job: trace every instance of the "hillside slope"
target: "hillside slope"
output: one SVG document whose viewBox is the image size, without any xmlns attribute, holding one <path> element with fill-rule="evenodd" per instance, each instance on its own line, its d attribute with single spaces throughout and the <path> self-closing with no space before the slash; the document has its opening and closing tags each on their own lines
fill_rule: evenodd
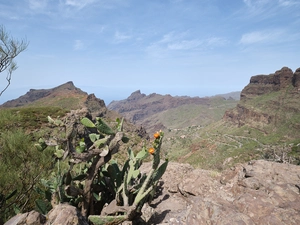
<svg viewBox="0 0 300 225">
<path fill-rule="evenodd" d="M 76 110 L 86 108 L 91 116 L 92 118 L 99 117 L 103 117 L 108 122 L 114 123 L 117 118 L 121 118 L 122 116 L 116 112 L 111 110 L 108 110 L 103 100 L 98 98 L 93 94 L 88 94 L 75 86 L 72 81 L 66 83 L 50 89 L 31 89 L 25 94 L 16 99 L 8 101 L 1 105 L 0 104 L 0 109 L 2 113 L 8 112 L 13 115 L 17 114 L 21 115 L 22 121 L 28 120 L 29 123 L 22 122 L 17 126 L 27 129 L 27 125 L 30 124 L 30 129 L 43 129 L 47 124 L 47 116 L 53 116 L 59 113 L 60 117 L 72 110 Z M 138 136 L 142 138 L 148 138 L 149 136 L 142 127 L 138 127 L 127 121 L 124 121 L 124 129 L 132 134 L 133 140 Z"/>
<path fill-rule="evenodd" d="M 282 162 L 288 162 L 296 164 L 300 164 L 300 81 L 300 68 L 294 72 L 288 68 L 284 67 L 271 75 L 260 75 L 251 77 L 250 82 L 241 92 L 241 99 L 235 108 L 226 111 L 222 119 L 205 127 L 195 126 L 184 129 L 174 129 L 168 131 L 168 138 L 164 144 L 164 148 L 166 156 L 176 161 L 191 163 L 193 165 L 204 168 L 223 169 L 233 165 L 238 162 L 246 162 L 252 159 L 264 159 Z"/>
<path fill-rule="evenodd" d="M 70 109 L 75 109 L 81 106 L 87 97 L 88 95 L 87 93 L 74 86 L 73 82 L 71 81 L 53 88 L 47 89 L 31 89 L 25 94 L 16 99 L 8 101 L 0 106 L 6 108 L 10 107 L 33 106 L 54 106 L 58 106 Z"/>
</svg>

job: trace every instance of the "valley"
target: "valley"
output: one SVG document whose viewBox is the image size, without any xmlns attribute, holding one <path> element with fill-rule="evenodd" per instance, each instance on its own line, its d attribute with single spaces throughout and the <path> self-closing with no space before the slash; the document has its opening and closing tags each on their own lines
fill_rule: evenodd
<svg viewBox="0 0 300 225">
<path fill-rule="evenodd" d="M 300 220 L 297 212 L 299 203 L 299 179 L 300 151 L 300 68 L 294 72 L 286 66 L 274 73 L 267 75 L 257 75 L 250 78 L 250 82 L 241 92 L 201 98 L 197 97 L 162 95 L 154 93 L 148 95 L 142 94 L 139 90 L 132 93 L 128 98 L 105 105 L 104 101 L 75 87 L 71 81 L 51 89 L 31 90 L 19 98 L 7 102 L 0 106 L 0 147 L 5 150 L 0 153 L 0 166 L 2 195 L 13 199 L 6 211 L 0 208 L 0 216 L 6 220 L 14 214 L 14 204 L 23 207 L 23 211 L 28 211 L 37 206 L 36 198 L 41 195 L 42 189 L 37 193 L 32 187 L 41 188 L 40 178 L 62 179 L 59 170 L 66 171 L 71 161 L 61 162 L 58 171 L 52 166 L 61 161 L 53 156 L 61 152 L 68 152 L 69 146 L 75 145 L 77 152 L 83 146 L 83 155 L 91 153 L 85 151 L 85 136 L 90 135 L 80 121 L 84 117 L 94 121 L 103 121 L 115 130 L 120 122 L 119 118 L 124 118 L 123 124 L 124 144 L 115 143 L 119 150 L 112 158 L 111 163 L 122 165 L 130 157 L 152 146 L 154 132 L 163 130 L 164 136 L 160 151 L 162 162 L 170 161 L 166 175 L 162 177 L 158 188 L 161 192 L 154 201 L 159 206 L 153 208 L 151 204 L 147 205 L 143 212 L 143 219 L 150 224 L 161 224 L 162 219 L 169 221 L 179 218 L 186 225 L 185 220 L 193 221 L 193 215 L 182 206 L 182 201 L 200 216 L 195 224 L 217 220 L 221 223 L 228 221 L 239 223 L 240 217 L 228 218 L 226 212 L 241 215 L 245 224 L 260 224 L 271 220 L 269 213 L 258 211 L 257 206 L 261 207 L 267 204 L 266 208 L 277 218 L 274 224 L 297 224 Z M 59 218 L 62 204 L 51 204 L 45 201 L 40 207 L 55 218 Z M 34 147 L 38 143 L 42 144 L 45 139 L 47 143 L 56 143 L 56 147 L 51 146 L 42 152 Z M 148 156 L 141 170 L 147 169 L 152 158 Z M 16 198 L 10 197 L 18 191 L 9 191 L 15 188 L 21 189 Z M 289 215 L 295 223 L 286 222 L 285 215 Z M 57 145 L 59 141 L 69 144 L 65 146 Z M 206 210 L 213 210 L 213 214 L 202 213 Z M 104 133 L 88 137 L 100 138 Z M 55 121 L 49 125 L 49 116 Z M 75 142 L 68 142 L 70 135 Z M 293 196 L 293 200 L 286 200 L 289 196 Z M 0 204 L 4 204 L 6 200 L 2 198 Z M 247 201 L 247 206 L 243 206 L 243 201 Z M 226 209 L 218 206 L 227 205 Z M 24 193 L 26 187 L 31 187 Z"/>
</svg>

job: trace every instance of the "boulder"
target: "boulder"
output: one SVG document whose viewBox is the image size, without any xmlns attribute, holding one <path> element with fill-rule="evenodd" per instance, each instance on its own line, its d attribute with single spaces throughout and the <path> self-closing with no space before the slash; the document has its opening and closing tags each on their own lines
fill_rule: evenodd
<svg viewBox="0 0 300 225">
<path fill-rule="evenodd" d="M 57 205 L 45 216 L 35 211 L 32 211 L 28 213 L 20 214 L 17 215 L 12 218 L 3 225 L 63 225 L 89 225 L 89 224 L 85 217 L 83 217 L 79 211 L 73 206 L 66 204 L 60 204 L 58 205 Z"/>
</svg>

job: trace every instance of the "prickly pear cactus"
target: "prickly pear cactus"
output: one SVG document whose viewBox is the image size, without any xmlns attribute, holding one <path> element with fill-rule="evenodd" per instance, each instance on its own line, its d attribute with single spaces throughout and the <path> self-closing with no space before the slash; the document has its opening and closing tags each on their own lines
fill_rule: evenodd
<svg viewBox="0 0 300 225">
<path fill-rule="evenodd" d="M 87 118 L 83 118 L 79 121 L 85 126 L 87 131 L 85 136 L 78 140 L 76 146 L 72 146 L 74 136 L 65 134 L 65 141 L 69 144 L 56 143 L 53 150 L 55 161 L 57 168 L 47 180 L 42 180 L 45 189 L 40 191 L 44 191 L 45 198 L 52 203 L 66 202 L 77 207 L 81 211 L 84 216 L 88 217 L 93 224 L 118 224 L 127 220 L 131 221 L 141 216 L 141 209 L 145 202 L 151 200 L 154 196 L 157 184 L 167 168 L 168 162 L 167 160 L 160 165 L 160 151 L 164 133 L 160 131 L 154 134 L 154 140 L 150 149 L 146 149 L 146 145 L 136 154 L 130 149 L 128 149 L 128 158 L 121 169 L 117 161 L 111 160 L 112 155 L 117 153 L 121 142 L 129 141 L 122 131 L 123 125 L 123 120 L 117 119 L 117 124 L 116 129 L 112 129 L 102 118 L 97 118 L 93 121 Z M 144 159 L 150 156 L 152 159 L 152 166 L 150 170 L 147 174 L 141 173 L 140 168 Z M 36 145 L 37 150 L 43 151 L 50 142 L 41 138 Z M 54 126 L 67 127 L 61 120 L 56 120 L 48 117 L 49 122 Z M 44 214 L 48 209 L 45 201 L 37 200 L 37 205 Z M 108 203 L 107 207 L 103 206 Z"/>
<path fill-rule="evenodd" d="M 163 175 L 166 170 L 168 163 L 168 159 L 160 165 L 160 150 L 164 133 L 160 131 L 154 134 L 154 140 L 151 148 L 147 150 L 145 145 L 142 150 L 135 155 L 131 149 L 128 149 L 128 159 L 125 163 L 122 170 L 119 170 L 115 164 L 111 164 L 108 169 L 112 181 L 115 181 L 115 188 L 116 192 L 115 201 L 112 201 L 107 207 L 103 209 L 100 216 L 94 215 L 89 216 L 89 220 L 94 224 L 118 224 L 127 220 L 132 220 L 141 215 L 141 210 L 146 200 L 151 200 L 155 192 L 158 181 Z M 140 169 L 142 162 L 150 153 L 152 160 L 152 167 L 148 174 L 141 174 Z M 117 217 L 113 215 L 120 215 Z"/>
</svg>

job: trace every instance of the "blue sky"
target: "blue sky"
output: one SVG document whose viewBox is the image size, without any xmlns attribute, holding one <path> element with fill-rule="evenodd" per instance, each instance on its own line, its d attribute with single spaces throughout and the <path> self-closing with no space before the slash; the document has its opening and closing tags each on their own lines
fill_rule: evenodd
<svg viewBox="0 0 300 225">
<path fill-rule="evenodd" d="M 14 72 L 10 87 L 0 97 L 0 103 L 23 95 L 30 89 L 51 88 L 72 80 L 76 86 L 89 93 L 94 93 L 97 97 L 105 100 L 106 104 L 113 100 L 125 99 L 133 92 L 140 89 L 145 94 L 155 93 L 176 95 L 207 96 L 241 90 L 248 84 L 251 76 L 259 74 L 270 74 L 286 65 L 294 71 L 300 67 L 300 0 L 294 0 L 9 0 L 0 0 L 0 22 L 15 39 L 26 39 L 29 43 L 28 49 L 15 58 L 19 68 Z M 0 73 L 0 88 L 5 85 L 5 73 Z"/>
</svg>

